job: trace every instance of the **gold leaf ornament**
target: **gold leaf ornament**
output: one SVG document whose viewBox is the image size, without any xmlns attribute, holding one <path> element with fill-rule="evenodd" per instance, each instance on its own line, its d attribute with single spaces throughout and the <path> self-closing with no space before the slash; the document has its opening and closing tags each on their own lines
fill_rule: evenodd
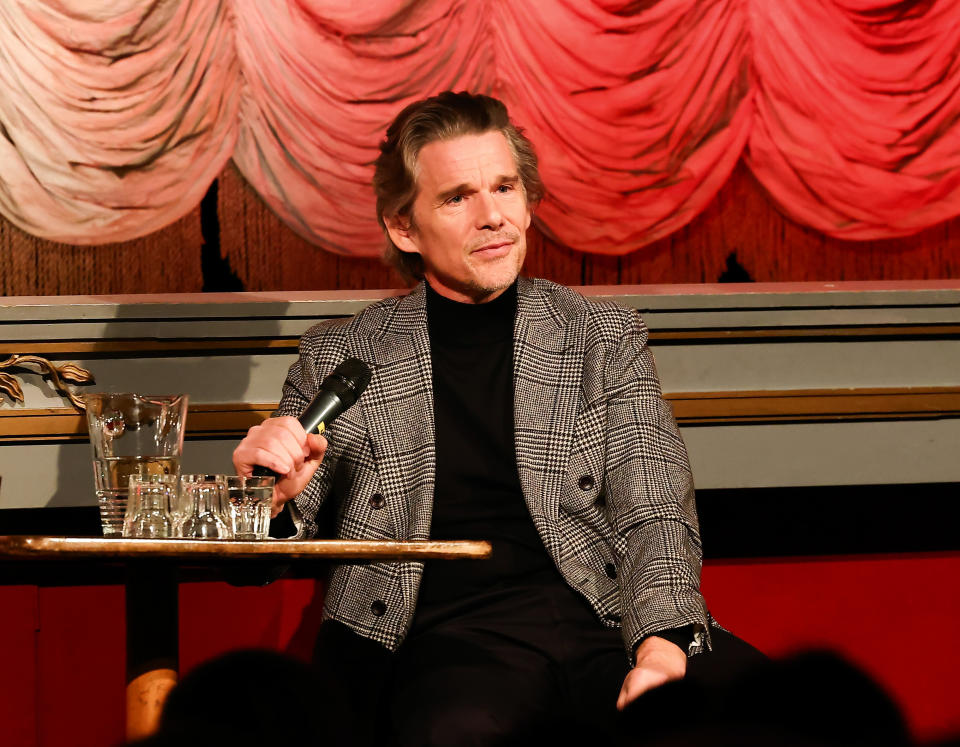
<svg viewBox="0 0 960 747">
<path fill-rule="evenodd" d="M 0 372 L 0 392 L 6 393 L 13 401 L 19 402 L 23 402 L 24 398 L 23 392 L 19 383 L 12 375 Z"/>
<path fill-rule="evenodd" d="M 92 373 L 88 370 L 74 364 L 65 364 L 56 368 L 58 369 L 61 378 L 66 381 L 80 384 L 89 383 L 95 383 Z"/>
<path fill-rule="evenodd" d="M 49 378 L 55 389 L 70 400 L 71 404 L 79 411 L 83 412 L 87 408 L 81 397 L 69 389 L 64 382 L 68 381 L 79 384 L 94 383 L 94 378 L 91 372 L 74 364 L 65 364 L 58 366 L 47 359 L 33 355 L 14 354 L 5 360 L 0 362 L 0 369 L 15 367 L 23 367 L 26 363 L 37 367 L 44 378 Z M 23 390 L 18 380 L 11 374 L 0 372 L 0 391 L 5 392 L 13 401 L 24 402 Z"/>
</svg>

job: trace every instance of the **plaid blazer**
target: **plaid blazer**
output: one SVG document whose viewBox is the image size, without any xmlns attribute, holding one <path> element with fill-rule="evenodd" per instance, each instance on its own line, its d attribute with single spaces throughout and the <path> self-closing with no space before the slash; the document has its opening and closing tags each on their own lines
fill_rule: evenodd
<svg viewBox="0 0 960 747">
<path fill-rule="evenodd" d="M 684 445 L 668 404 L 663 400 L 644 325 L 637 312 L 609 303 L 590 301 L 570 289 L 544 280 L 520 278 L 514 336 L 515 447 L 520 482 L 530 514 L 549 554 L 568 584 L 590 602 L 603 625 L 622 628 L 628 656 L 644 635 L 692 624 L 696 632 L 690 654 L 709 646 L 709 618 L 699 587 L 702 554 L 691 473 Z M 369 363 L 373 376 L 363 396 L 328 428 L 329 450 L 313 479 L 294 502 L 303 519 L 298 537 L 315 536 L 317 511 L 332 492 L 337 498 L 336 531 L 340 538 L 422 540 L 429 539 L 435 474 L 432 378 L 424 285 L 405 296 L 383 299 L 349 319 L 325 321 L 311 328 L 301 339 L 299 360 L 290 368 L 277 414 L 300 415 L 324 377 L 348 355 Z M 332 571 L 323 613 L 395 651 L 410 628 L 423 567 L 421 561 L 338 565 Z"/>
</svg>

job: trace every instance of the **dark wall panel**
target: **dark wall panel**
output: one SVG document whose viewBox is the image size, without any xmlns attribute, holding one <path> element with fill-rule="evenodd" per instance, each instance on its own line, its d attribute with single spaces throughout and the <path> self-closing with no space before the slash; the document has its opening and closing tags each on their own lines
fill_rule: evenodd
<svg viewBox="0 0 960 747">
<path fill-rule="evenodd" d="M 133 241 L 93 246 L 76 246 L 36 239 L 0 217 L 0 295 L 93 295 L 125 293 L 199 292 L 202 288 L 201 253 L 203 241 L 199 206 L 182 219 L 157 232 Z"/>
</svg>

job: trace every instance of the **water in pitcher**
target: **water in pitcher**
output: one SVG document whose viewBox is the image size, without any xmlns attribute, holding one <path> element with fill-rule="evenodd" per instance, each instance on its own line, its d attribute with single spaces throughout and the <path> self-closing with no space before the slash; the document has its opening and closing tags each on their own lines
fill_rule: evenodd
<svg viewBox="0 0 960 747">
<path fill-rule="evenodd" d="M 104 536 L 121 536 L 128 495 L 129 476 L 136 474 L 143 475 L 179 475 L 180 458 L 176 456 L 116 456 L 94 459 L 93 464 L 96 494 L 100 510 Z"/>
</svg>

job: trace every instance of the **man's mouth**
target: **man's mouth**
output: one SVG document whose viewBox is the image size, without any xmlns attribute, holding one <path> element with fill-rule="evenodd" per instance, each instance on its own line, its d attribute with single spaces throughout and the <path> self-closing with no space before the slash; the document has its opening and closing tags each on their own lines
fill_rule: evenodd
<svg viewBox="0 0 960 747">
<path fill-rule="evenodd" d="M 508 239 L 489 242 L 473 250 L 472 254 L 482 257 L 497 257 L 505 255 L 509 252 L 514 242 Z"/>
</svg>

